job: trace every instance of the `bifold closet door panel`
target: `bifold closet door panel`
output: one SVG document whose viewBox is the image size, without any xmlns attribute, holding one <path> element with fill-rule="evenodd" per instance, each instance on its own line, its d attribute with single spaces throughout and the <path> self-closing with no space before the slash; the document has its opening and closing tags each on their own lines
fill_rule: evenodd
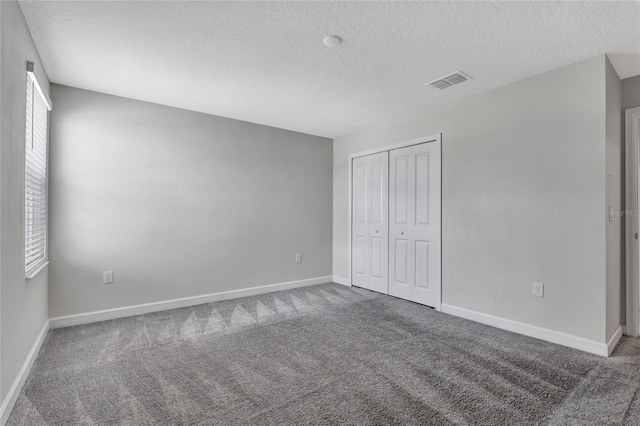
<svg viewBox="0 0 640 426">
<path fill-rule="evenodd" d="M 390 273 L 389 286 L 389 295 L 411 300 L 411 287 L 413 283 L 411 259 L 413 255 L 411 243 L 411 235 L 413 219 L 412 198 L 413 187 L 412 147 L 390 151 L 390 192 L 389 196 L 390 202 L 389 214 L 390 222 L 389 230 L 390 238 L 390 250 L 389 269 Z"/>
<path fill-rule="evenodd" d="M 369 288 L 375 291 L 388 294 L 388 226 L 389 222 L 388 217 L 388 152 L 372 155 L 370 166 L 371 174 L 371 180 L 370 192 L 371 196 L 370 211 L 371 217 L 369 229 L 370 267 Z"/>
<path fill-rule="evenodd" d="M 440 143 L 426 143 L 396 150 L 390 151 L 390 258 L 389 267 L 390 273 L 389 294 L 431 306 L 439 306 L 440 297 L 441 219 L 441 196 Z"/>
<path fill-rule="evenodd" d="M 353 159 L 352 169 L 353 173 L 352 183 L 352 284 L 372 290 L 388 294 L 388 151 L 377 154 Z"/>
<path fill-rule="evenodd" d="M 412 232 L 413 262 L 413 275 L 412 301 L 439 308 L 441 285 L 441 178 L 441 156 L 439 143 L 427 143 L 413 147 L 413 165 L 415 174 L 413 187 L 414 191 L 414 219 Z"/>
<path fill-rule="evenodd" d="M 365 288 L 369 288 L 369 270 L 368 238 L 369 218 L 367 204 L 367 188 L 369 187 L 370 165 L 366 157 L 353 159 L 352 171 L 353 175 L 352 180 L 352 272 L 352 285 Z"/>
</svg>

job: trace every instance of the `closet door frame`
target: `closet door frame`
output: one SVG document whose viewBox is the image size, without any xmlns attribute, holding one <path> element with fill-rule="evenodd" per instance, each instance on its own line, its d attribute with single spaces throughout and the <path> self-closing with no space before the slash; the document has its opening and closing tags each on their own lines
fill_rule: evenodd
<svg viewBox="0 0 640 426">
<path fill-rule="evenodd" d="M 355 158 L 378 153 L 425 143 L 438 143 L 441 147 L 442 133 L 437 133 L 399 143 L 350 154 L 348 156 L 348 232 L 347 236 L 348 246 L 348 272 L 346 284 L 352 286 L 352 227 L 353 216 L 352 205 L 353 207 L 352 193 L 353 159 Z M 442 258 L 441 256 L 438 272 L 440 285 L 439 292 L 439 296 L 434 307 L 437 311 L 441 311 L 442 291 Z M 441 233 L 440 244 L 442 254 L 442 231 Z"/>
</svg>

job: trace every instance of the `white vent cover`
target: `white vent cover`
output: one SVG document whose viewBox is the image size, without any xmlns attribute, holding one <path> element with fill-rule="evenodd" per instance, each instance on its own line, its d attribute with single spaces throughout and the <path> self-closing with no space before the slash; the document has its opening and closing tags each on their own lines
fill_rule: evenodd
<svg viewBox="0 0 640 426">
<path fill-rule="evenodd" d="M 452 84 L 444 80 L 437 80 L 437 81 L 430 83 L 430 85 L 436 88 L 441 89 L 443 89 L 452 86 Z"/>
<path fill-rule="evenodd" d="M 471 78 L 471 77 L 460 71 L 456 71 L 458 72 L 453 73 L 441 78 L 432 81 L 425 84 L 440 89 L 444 89 L 463 82 Z"/>
<path fill-rule="evenodd" d="M 459 74 L 455 73 L 457 74 L 454 74 L 445 78 L 444 80 L 451 84 L 457 84 L 463 82 L 467 80 L 463 75 Z"/>
</svg>

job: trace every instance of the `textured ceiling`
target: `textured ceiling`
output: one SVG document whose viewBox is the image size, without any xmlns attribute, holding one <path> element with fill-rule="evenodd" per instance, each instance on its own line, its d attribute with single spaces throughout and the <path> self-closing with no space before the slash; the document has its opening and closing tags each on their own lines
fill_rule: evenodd
<svg viewBox="0 0 640 426">
<path fill-rule="evenodd" d="M 605 53 L 610 54 L 622 78 L 640 73 L 640 2 L 631 2 L 281 2 L 32 2 L 22 1 L 21 6 L 51 81 L 56 83 L 328 137 L 338 137 L 378 121 L 401 117 L 439 104 L 475 94 Z M 440 91 L 422 84 L 458 69 L 470 74 L 474 80 Z M 321 41 L 328 34 L 338 34 L 345 40 L 341 46 L 329 49 Z"/>
</svg>

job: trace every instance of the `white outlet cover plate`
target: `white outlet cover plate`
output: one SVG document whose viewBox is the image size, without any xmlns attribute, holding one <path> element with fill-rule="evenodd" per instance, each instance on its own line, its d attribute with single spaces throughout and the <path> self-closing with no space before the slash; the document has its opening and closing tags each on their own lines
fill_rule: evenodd
<svg viewBox="0 0 640 426">
<path fill-rule="evenodd" d="M 539 297 L 544 297 L 544 284 L 542 283 L 534 282 L 533 285 L 533 295 Z"/>
</svg>

